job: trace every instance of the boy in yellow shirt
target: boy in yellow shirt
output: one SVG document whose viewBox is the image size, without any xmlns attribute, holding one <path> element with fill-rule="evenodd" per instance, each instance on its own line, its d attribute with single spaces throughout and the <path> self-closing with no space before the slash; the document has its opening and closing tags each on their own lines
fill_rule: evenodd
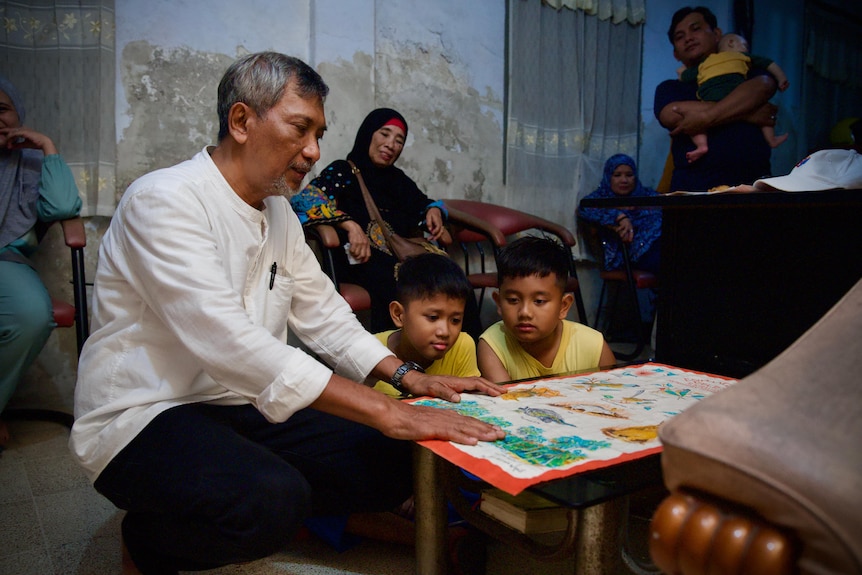
<svg viewBox="0 0 862 575">
<path fill-rule="evenodd" d="M 480 374 L 476 358 L 476 345 L 471 336 L 461 330 L 467 298 L 474 297 L 473 290 L 462 269 L 451 259 L 444 255 L 428 253 L 406 259 L 398 268 L 395 299 L 389 306 L 391 318 L 398 329 L 376 333 L 376 337 L 400 358 L 429 374 L 476 377 Z M 304 523 L 314 533 L 339 550 L 347 549 L 357 542 L 356 535 L 408 545 L 412 545 L 415 539 L 415 524 L 404 516 L 412 516 L 412 497 L 395 513 L 386 512 L 332 517 L 312 517 Z M 377 381 L 373 388 L 396 398 L 406 397 L 389 382 Z M 496 395 L 505 391 L 497 388 Z"/>
<path fill-rule="evenodd" d="M 464 377 L 479 376 L 480 372 L 477 364 L 475 341 L 462 330 L 465 306 L 468 298 L 473 297 L 473 289 L 459 265 L 446 256 L 429 253 L 408 259 L 399 266 L 396 288 L 396 299 L 390 303 L 389 311 L 393 322 L 399 329 L 386 331 L 375 334 L 379 340 L 398 356 L 407 362 L 412 362 L 426 373 Z M 401 393 L 388 382 L 378 381 L 374 388 L 390 396 L 401 397 Z"/>
<path fill-rule="evenodd" d="M 582 324 L 565 319 L 573 302 L 573 295 L 565 292 L 570 266 L 570 255 L 565 247 L 548 238 L 527 236 L 519 239 L 504 247 L 497 257 L 498 289 L 492 294 L 502 320 L 489 327 L 480 337 L 478 345 L 478 365 L 483 377 L 497 383 L 514 380 L 540 377 L 611 365 L 616 362 L 613 353 L 600 332 Z"/>
</svg>

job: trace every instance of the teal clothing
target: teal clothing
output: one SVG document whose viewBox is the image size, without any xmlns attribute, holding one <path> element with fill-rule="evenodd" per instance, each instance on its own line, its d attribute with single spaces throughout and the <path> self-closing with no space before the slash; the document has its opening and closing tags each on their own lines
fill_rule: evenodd
<svg viewBox="0 0 862 575">
<path fill-rule="evenodd" d="M 42 158 L 39 191 L 35 207 L 35 213 L 38 220 L 44 222 L 52 222 L 76 216 L 80 211 L 82 204 L 72 172 L 59 154 L 53 154 Z M 22 235 L 0 248 L 0 260 L 4 259 L 3 255 L 11 251 L 26 257 L 33 255 L 38 247 L 38 241 L 34 225 Z"/>
<path fill-rule="evenodd" d="M 4 409 L 14 392 L 23 373 L 37 357 L 54 327 L 51 302 L 48 292 L 34 269 L 26 264 L 10 261 L 0 261 L 0 413 Z"/>
<path fill-rule="evenodd" d="M 0 413 L 4 409 L 18 384 L 22 375 L 38 355 L 55 325 L 50 298 L 44 284 L 27 260 L 37 249 L 38 241 L 34 224 L 23 234 L 0 248 Z M 13 209 L 33 212 L 38 220 L 48 222 L 69 218 L 79 214 L 81 203 L 77 187 L 70 169 L 60 156 L 55 154 L 42 158 L 37 194 L 32 194 L 35 205 L 21 206 L 18 197 L 8 197 L 16 188 L 0 190 L 5 196 L 3 204 Z M 0 158 L 7 166 L 17 161 L 13 154 L 0 154 Z M 4 225 L 8 222 L 6 212 L 0 218 Z"/>
</svg>

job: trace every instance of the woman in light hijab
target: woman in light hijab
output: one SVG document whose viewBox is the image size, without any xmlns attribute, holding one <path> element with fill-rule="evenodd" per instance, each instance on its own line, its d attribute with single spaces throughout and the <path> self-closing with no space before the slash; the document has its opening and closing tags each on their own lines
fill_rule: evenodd
<svg viewBox="0 0 862 575">
<path fill-rule="evenodd" d="M 50 297 L 29 259 L 38 246 L 36 227 L 38 221 L 49 222 L 73 217 L 79 213 L 81 202 L 72 173 L 58 153 L 55 145 L 49 137 L 23 125 L 25 114 L 24 105 L 11 82 L 0 74 L 0 415 L 6 406 L 24 372 L 36 358 L 54 327 Z M 0 419 L 0 450 L 9 441 L 7 426 Z"/>
</svg>

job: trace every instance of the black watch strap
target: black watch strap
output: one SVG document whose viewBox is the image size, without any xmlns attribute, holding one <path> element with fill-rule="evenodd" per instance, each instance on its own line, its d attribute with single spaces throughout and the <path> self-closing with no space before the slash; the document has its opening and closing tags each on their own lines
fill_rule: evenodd
<svg viewBox="0 0 862 575">
<path fill-rule="evenodd" d="M 406 392 L 402 385 L 402 380 L 406 373 L 410 371 L 419 371 L 424 373 L 424 369 L 416 363 L 411 361 L 407 361 L 397 368 L 390 381 L 390 384 L 398 391 L 402 393 Z"/>
</svg>

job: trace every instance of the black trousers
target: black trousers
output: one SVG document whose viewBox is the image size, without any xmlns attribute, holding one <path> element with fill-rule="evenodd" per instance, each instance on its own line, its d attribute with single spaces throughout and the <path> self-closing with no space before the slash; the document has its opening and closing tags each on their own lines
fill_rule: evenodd
<svg viewBox="0 0 862 575">
<path fill-rule="evenodd" d="M 111 461 L 95 482 L 95 488 L 118 507 L 128 511 L 122 525 L 124 541 L 135 564 L 145 575 L 173 574 L 180 570 L 202 570 L 266 557 L 286 545 L 306 517 L 393 509 L 411 494 L 411 442 L 390 439 L 371 428 L 310 409 L 301 410 L 284 423 L 271 424 L 252 406 L 223 406 L 192 404 L 170 409 L 157 417 Z"/>
</svg>

